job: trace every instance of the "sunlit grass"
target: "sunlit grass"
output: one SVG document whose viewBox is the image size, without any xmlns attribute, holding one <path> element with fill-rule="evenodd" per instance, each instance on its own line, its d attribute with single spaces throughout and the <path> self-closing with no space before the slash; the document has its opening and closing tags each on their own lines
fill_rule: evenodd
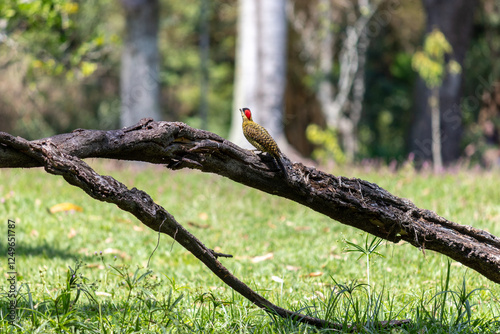
<svg viewBox="0 0 500 334">
<path fill-rule="evenodd" d="M 413 319 L 408 331 L 452 332 L 477 331 L 498 330 L 500 288 L 477 273 L 430 251 L 424 253 L 407 244 L 395 245 L 383 242 L 377 249 L 384 257 L 372 257 L 369 270 L 371 289 L 366 289 L 367 271 L 365 260 L 356 261 L 359 255 L 345 252 L 346 241 L 360 245 L 364 244 L 366 235 L 288 200 L 262 193 L 217 176 L 187 171 L 172 172 L 164 168 L 133 164 L 120 169 L 91 161 L 99 173 L 111 175 L 130 187 L 136 187 L 147 192 L 182 224 L 209 247 L 236 257 L 220 260 L 238 277 L 264 296 L 280 306 L 346 324 L 376 320 Z M 81 190 L 67 184 L 62 178 L 47 174 L 41 169 L 0 170 L 0 213 L 4 220 L 0 235 L 0 244 L 5 250 L 7 218 L 16 221 L 16 267 L 18 275 L 20 331 L 59 332 L 63 330 L 99 332 L 170 331 L 186 332 L 201 331 L 228 332 L 315 332 L 313 328 L 285 320 L 271 318 L 225 285 L 193 256 L 165 235 L 161 235 L 158 249 L 151 255 L 157 244 L 158 234 L 141 224 L 136 218 L 113 205 L 94 201 Z M 371 167 L 333 171 L 337 175 L 361 178 L 376 183 L 396 195 L 410 199 L 420 207 L 430 209 L 453 221 L 485 229 L 500 236 L 500 183 L 497 172 L 476 172 L 460 171 L 445 175 L 421 174 L 407 168 L 394 174 L 385 168 L 375 169 Z M 79 300 L 63 312 L 56 301 L 66 299 L 68 266 L 75 270 L 78 261 L 85 263 L 78 270 L 80 286 L 68 289 L 73 302 L 80 288 Z M 49 214 L 48 208 L 62 202 L 71 202 L 84 208 L 83 212 Z M 8 329 L 6 289 L 2 287 L 0 316 L 2 328 Z M 2 257 L 1 272 L 6 275 L 6 259 Z M 368 332 L 375 329 L 367 325 Z"/>
</svg>

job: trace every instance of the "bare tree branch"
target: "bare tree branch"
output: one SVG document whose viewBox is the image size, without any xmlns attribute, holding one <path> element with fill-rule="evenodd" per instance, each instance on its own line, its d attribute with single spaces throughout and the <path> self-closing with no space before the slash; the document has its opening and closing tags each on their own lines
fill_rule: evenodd
<svg viewBox="0 0 500 334">
<path fill-rule="evenodd" d="M 416 207 L 411 201 L 394 196 L 375 184 L 355 178 L 336 177 L 298 163 L 290 164 L 290 178 L 288 182 L 281 178 L 272 158 L 265 155 L 257 155 L 236 145 L 213 133 L 192 128 L 181 122 L 154 122 L 150 119 L 143 119 L 140 123 L 128 128 L 106 131 L 78 129 L 71 133 L 58 135 L 49 138 L 32 141 L 29 145 L 51 145 L 68 155 L 82 159 L 91 157 L 143 161 L 158 164 L 164 164 L 171 169 L 191 168 L 224 176 L 235 181 L 271 194 L 287 198 L 328 216 L 344 224 L 352 226 L 392 242 L 405 241 L 422 250 L 433 250 L 445 255 L 475 270 L 496 283 L 500 283 L 500 238 L 481 230 L 449 221 L 431 211 Z M 43 166 L 42 162 L 29 156 L 25 140 L 0 132 L 0 168 L 11 167 L 30 167 Z"/>
<path fill-rule="evenodd" d="M 154 202 L 148 194 L 135 188 L 129 189 L 124 185 L 110 176 L 104 176 L 100 175 L 84 162 L 78 158 L 60 151 L 56 144 L 48 140 L 35 143 L 12 137 L 6 138 L 2 133 L 2 143 L 23 151 L 27 157 L 42 164 L 49 173 L 63 176 L 67 182 L 82 189 L 91 197 L 98 200 L 115 204 L 122 209 L 131 213 L 153 230 L 167 234 L 189 251 L 202 262 L 224 282 L 262 309 L 280 316 L 294 318 L 299 321 L 320 327 L 342 328 L 342 324 L 335 324 L 319 319 L 286 310 L 273 304 L 250 288 L 229 272 L 217 259 L 220 254 L 212 251 L 176 221 L 174 217 L 162 207 Z M 226 258 L 226 254 L 221 254 Z"/>
<path fill-rule="evenodd" d="M 448 256 L 477 271 L 494 282 L 500 283 L 500 239 L 488 232 L 451 222 L 428 210 L 420 209 L 408 200 L 397 197 L 374 184 L 355 178 L 336 177 L 298 163 L 290 164 L 288 181 L 284 180 L 274 164 L 273 158 L 242 149 L 218 135 L 176 122 L 154 122 L 150 119 L 144 119 L 136 125 L 119 130 L 104 131 L 92 130 L 80 130 L 30 142 L 0 131 L 0 168 L 42 166 L 50 173 L 63 176 L 67 182 L 84 190 L 89 196 L 102 201 L 113 203 L 132 214 L 153 230 L 168 234 L 199 259 L 223 281 L 258 306 L 269 312 L 317 326 L 326 326 L 339 329 L 340 324 L 334 324 L 283 309 L 269 302 L 231 274 L 217 259 L 217 255 L 186 230 L 163 208 L 154 202 L 148 194 L 135 188 L 131 189 L 109 176 L 99 175 L 80 159 L 92 157 L 142 161 L 165 165 L 170 169 L 192 168 L 225 176 L 235 181 L 266 192 L 293 200 L 343 223 L 357 228 L 392 242 L 403 240 L 423 250 L 433 250 Z M 398 325 L 408 321 L 404 320 L 385 323 L 379 325 Z"/>
<path fill-rule="evenodd" d="M 175 220 L 173 216 L 162 207 L 154 202 L 148 194 L 135 188 L 130 189 L 112 177 L 100 175 L 78 157 L 62 152 L 61 147 L 69 148 L 73 153 L 79 153 L 83 155 L 93 155 L 98 152 L 92 152 L 91 147 L 105 146 L 103 140 L 124 138 L 121 134 L 133 132 L 143 126 L 147 126 L 151 121 L 147 120 L 139 126 L 127 129 L 117 136 L 115 131 L 108 132 L 102 131 L 88 131 L 80 130 L 68 135 L 62 135 L 31 142 L 0 132 L 0 143 L 1 150 L 0 160 L 5 163 L 6 157 L 15 157 L 12 164 L 19 168 L 22 163 L 26 167 L 43 166 L 48 173 L 63 176 L 67 182 L 82 189 L 91 197 L 98 200 L 115 204 L 122 209 L 131 213 L 152 230 L 167 234 L 193 254 L 224 282 L 260 308 L 272 314 L 285 318 L 289 318 L 321 328 L 343 329 L 343 325 L 312 317 L 287 310 L 275 305 L 254 291 L 236 277 L 218 261 L 217 257 L 232 257 L 229 255 L 215 252 L 207 247 Z M 378 326 L 400 326 L 410 321 L 406 320 L 381 321 Z M 186 158 L 175 162 L 174 165 L 181 161 L 188 162 L 198 166 L 203 166 L 194 160 Z M 157 141 L 146 136 L 139 136 L 138 141 L 142 142 Z M 192 148 L 212 147 L 205 142 Z M 185 142 L 181 137 L 170 137 L 172 143 L 178 140 Z M 82 146 L 82 150 L 76 151 L 78 145 Z M 114 154 L 115 146 L 108 153 Z M 179 127 L 185 126 L 181 123 L 175 123 Z M 187 128 L 191 131 L 201 131 L 192 128 Z M 349 329 L 353 331 L 357 328 L 353 326 Z M 132 138 L 128 138 L 133 142 L 139 143 Z M 89 139 L 85 145 L 83 139 Z M 158 123 L 150 123 L 154 125 L 163 125 Z M 119 143 L 115 141 L 111 146 Z"/>
</svg>

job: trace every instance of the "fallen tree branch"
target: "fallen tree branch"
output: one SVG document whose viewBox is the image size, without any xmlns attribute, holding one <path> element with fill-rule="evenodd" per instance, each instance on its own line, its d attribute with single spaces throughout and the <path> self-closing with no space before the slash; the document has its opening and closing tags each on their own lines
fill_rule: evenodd
<svg viewBox="0 0 500 334">
<path fill-rule="evenodd" d="M 269 302 L 236 278 L 216 259 L 216 255 L 180 225 L 165 209 L 153 202 L 149 195 L 134 188 L 130 190 L 112 177 L 99 175 L 80 159 L 91 157 L 143 161 L 158 164 L 164 164 L 170 169 L 192 168 L 225 176 L 237 182 L 298 202 L 345 224 L 355 227 L 392 242 L 406 241 L 421 249 L 433 250 L 446 255 L 477 271 L 494 282 L 500 283 L 500 239 L 484 231 L 450 222 L 430 211 L 417 208 L 412 202 L 395 196 L 374 184 L 354 178 L 336 177 L 298 163 L 290 166 L 288 182 L 281 178 L 272 158 L 245 150 L 212 133 L 192 128 L 182 123 L 174 122 L 154 122 L 148 118 L 135 125 L 126 129 L 108 131 L 80 130 L 30 142 L 0 131 L 0 168 L 43 166 L 50 173 L 63 176 L 70 184 L 80 187 L 93 198 L 112 203 L 133 214 L 146 225 L 156 231 L 168 234 L 191 252 L 227 284 L 261 308 L 284 317 L 291 317 L 303 322 L 322 327 L 339 328 L 340 324 L 334 324 L 283 309 Z M 408 321 L 403 320 L 387 323 L 394 326 Z"/>
<path fill-rule="evenodd" d="M 202 262 L 224 282 L 260 308 L 272 314 L 285 318 L 289 318 L 321 328 L 330 328 L 338 331 L 345 329 L 342 324 L 334 323 L 284 309 L 272 303 L 257 293 L 237 278 L 216 259 L 220 257 L 232 257 L 231 255 L 218 253 L 208 248 L 200 241 L 175 220 L 175 218 L 162 207 L 154 202 L 148 194 L 135 188 L 130 189 L 112 177 L 99 175 L 93 169 L 80 159 L 60 151 L 56 145 L 49 140 L 31 142 L 0 132 L 0 143 L 4 148 L 8 147 L 15 148 L 18 152 L 22 152 L 25 158 L 29 158 L 32 163 L 39 162 L 50 174 L 61 175 L 69 183 L 80 188 L 93 198 L 102 201 L 116 204 L 120 208 L 133 214 L 143 223 L 155 231 L 167 234 L 189 251 Z M 381 321 L 379 327 L 398 326 L 409 323 L 409 319 L 403 320 Z M 350 326 L 349 330 L 356 331 L 356 326 Z"/>
<path fill-rule="evenodd" d="M 298 163 L 293 164 L 288 182 L 277 175 L 272 158 L 258 155 L 241 148 L 213 133 L 192 128 L 183 123 L 175 122 L 154 122 L 150 119 L 145 119 L 136 125 L 120 130 L 103 131 L 78 129 L 73 132 L 31 142 L 39 145 L 49 143 L 68 155 L 82 159 L 91 157 L 143 161 L 158 164 L 164 164 L 170 169 L 192 168 L 221 175 L 248 186 L 295 201 L 330 217 L 344 224 L 352 226 L 392 242 L 403 240 L 420 249 L 437 251 L 475 270 L 494 282 L 500 283 L 500 238 L 485 231 L 451 222 L 428 210 L 418 208 L 411 201 L 397 197 L 372 183 L 354 178 L 336 177 Z M 5 133 L 0 133 L 0 167 L 34 167 L 44 165 L 24 152 L 22 148 Z"/>
<path fill-rule="evenodd" d="M 335 324 L 319 319 L 286 310 L 273 304 L 255 292 L 229 272 L 217 259 L 218 254 L 208 248 L 200 241 L 175 220 L 175 218 L 162 207 L 154 202 L 148 194 L 135 188 L 129 189 L 124 185 L 110 176 L 103 176 L 96 173 L 93 169 L 80 159 L 59 151 L 57 147 L 50 142 L 40 143 L 32 143 L 12 138 L 11 143 L 23 150 L 24 154 L 40 162 L 49 173 L 63 176 L 67 182 L 82 189 L 91 197 L 98 200 L 115 204 L 122 209 L 131 213 L 147 226 L 156 231 L 167 234 L 184 247 L 200 260 L 223 281 L 259 307 L 283 317 L 295 318 L 299 321 L 320 327 L 328 327 L 342 330 L 342 324 Z"/>
</svg>

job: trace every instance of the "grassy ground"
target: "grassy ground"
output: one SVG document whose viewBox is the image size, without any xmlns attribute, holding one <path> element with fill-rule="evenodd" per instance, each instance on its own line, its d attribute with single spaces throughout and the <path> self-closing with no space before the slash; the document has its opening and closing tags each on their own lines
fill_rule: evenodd
<svg viewBox="0 0 500 334">
<path fill-rule="evenodd" d="M 345 324 L 364 324 L 363 332 L 385 332 L 369 323 L 374 320 L 411 319 L 411 324 L 401 329 L 391 329 L 397 333 L 479 333 L 500 331 L 500 287 L 485 279 L 475 272 L 430 251 L 425 254 L 407 244 L 393 244 L 382 242 L 376 250 L 383 257 L 372 254 L 367 271 L 366 257 L 345 250 L 371 242 L 372 238 L 290 201 L 256 191 L 217 176 L 185 171 L 173 172 L 157 167 L 129 167 L 119 169 L 90 161 L 100 173 L 109 174 L 126 184 L 146 191 L 210 248 L 235 255 L 233 259 L 221 260 L 232 272 L 264 296 L 280 306 Z M 132 216 L 109 204 L 94 201 L 79 189 L 66 184 L 62 178 L 50 175 L 39 169 L 25 170 L 0 170 L 0 216 L 3 221 L 0 230 L 0 249 L 7 249 L 7 218 L 15 221 L 17 288 L 17 327 L 19 332 L 59 332 L 148 333 L 165 332 L 310 333 L 327 331 L 271 317 L 228 288 L 190 254 L 163 234 L 158 248 L 151 257 L 159 235 L 145 227 Z M 481 228 L 500 236 L 500 181 L 498 172 L 458 172 L 437 176 L 406 169 L 393 173 L 385 169 L 357 168 L 335 171 L 335 174 L 362 178 L 376 183 L 396 195 L 410 199 L 420 207 L 430 209 L 453 221 Z M 9 283 L 5 280 L 0 285 L 0 328 L 3 333 L 12 330 L 8 322 L 9 308 Z M 83 207 L 83 212 L 49 213 L 48 208 L 65 201 Z M 7 259 L 2 252 L 0 274 L 8 279 Z"/>
</svg>

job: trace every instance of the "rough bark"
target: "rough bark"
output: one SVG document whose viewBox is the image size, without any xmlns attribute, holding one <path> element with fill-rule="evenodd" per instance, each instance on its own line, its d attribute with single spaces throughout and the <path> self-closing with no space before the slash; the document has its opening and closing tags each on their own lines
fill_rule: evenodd
<svg viewBox="0 0 500 334">
<path fill-rule="evenodd" d="M 342 223 L 355 227 L 392 242 L 405 241 L 423 250 L 433 250 L 446 255 L 477 271 L 494 282 L 500 283 L 500 239 L 488 232 L 451 222 L 428 210 L 418 208 L 408 200 L 396 197 L 375 184 L 355 178 L 336 177 L 298 163 L 288 165 L 289 180 L 283 179 L 272 158 L 266 155 L 259 155 L 241 148 L 213 133 L 192 128 L 183 123 L 175 122 L 155 122 L 150 119 L 144 119 L 138 124 L 124 129 L 107 131 L 78 129 L 73 132 L 33 141 L 0 132 L 0 168 L 19 168 L 43 166 L 49 173 L 63 176 L 67 182 L 82 189 L 90 196 L 101 201 L 112 203 L 136 216 L 139 220 L 152 229 L 167 234 L 192 253 L 223 281 L 252 302 L 267 312 L 317 326 L 341 329 L 341 325 L 283 309 L 273 304 L 255 292 L 234 276 L 217 260 L 217 256 L 225 256 L 211 250 L 186 230 L 163 208 L 154 202 L 148 194 L 135 188 L 130 189 L 112 177 L 99 175 L 80 159 L 86 158 L 103 158 L 142 161 L 164 165 L 171 169 L 191 168 L 224 176 L 243 184 L 276 195 L 288 198 L 324 214 Z M 409 319 L 387 322 L 380 322 L 380 326 L 405 324 Z"/>
<path fill-rule="evenodd" d="M 453 2 L 452 7 L 448 1 L 438 0 L 422 0 L 427 15 L 426 32 L 430 32 L 435 28 L 441 30 L 453 48 L 452 58 L 462 65 L 464 61 L 471 37 L 473 25 L 474 10 L 477 2 L 473 0 L 461 0 Z M 459 159 L 461 152 L 460 147 L 463 129 L 462 124 L 462 117 L 460 105 L 462 96 L 462 85 L 464 74 L 463 69 L 461 73 L 447 74 L 440 88 L 439 101 L 441 116 L 440 121 L 441 125 L 442 159 L 445 166 Z M 415 116 L 409 145 L 411 150 L 415 155 L 415 160 L 419 163 L 432 159 L 431 108 L 427 102 L 431 94 L 431 90 L 418 78 L 415 94 Z"/>
<path fill-rule="evenodd" d="M 241 180 L 241 170 L 252 171 L 271 180 L 274 173 L 257 155 L 240 148 L 212 133 L 191 128 L 182 123 L 154 122 L 148 119 L 133 127 L 114 131 L 77 130 L 70 134 L 64 134 L 31 142 L 0 131 L 0 167 L 30 167 L 43 166 L 48 173 L 62 176 L 69 183 L 82 189 L 94 199 L 115 204 L 120 208 L 131 213 L 147 226 L 156 231 L 167 234 L 193 254 L 224 282 L 253 303 L 270 314 L 309 324 L 317 327 L 338 330 L 358 331 L 356 325 L 352 325 L 347 328 L 342 325 L 284 309 L 272 303 L 254 291 L 236 277 L 218 261 L 218 257 L 231 257 L 231 255 L 213 252 L 175 220 L 173 216 L 162 207 L 154 202 L 148 194 L 135 188 L 130 189 L 110 176 L 99 175 L 81 159 L 85 157 L 99 157 L 146 161 L 156 163 L 166 163 L 169 168 L 176 169 L 186 167 L 202 169 L 206 163 L 207 171 L 222 170 L 228 176 L 237 174 Z M 409 323 L 409 319 L 378 322 L 378 327 L 399 326 Z M 249 168 L 245 163 L 252 163 L 256 169 Z M 221 164 L 229 167 L 224 171 Z"/>
<path fill-rule="evenodd" d="M 420 249 L 437 251 L 475 270 L 494 282 L 500 283 L 500 238 L 476 228 L 457 224 L 439 216 L 434 212 L 416 207 L 411 201 L 393 195 L 375 184 L 355 178 L 337 177 L 298 163 L 290 164 L 288 182 L 283 179 L 272 158 L 266 155 L 257 155 L 251 151 L 245 150 L 211 132 L 195 129 L 179 122 L 155 122 L 146 118 L 136 125 L 124 129 L 107 131 L 78 129 L 73 132 L 21 144 L 25 140 L 0 132 L 0 168 L 45 166 L 43 162 L 32 157 L 29 152 L 30 145 L 52 146 L 67 155 L 77 158 L 104 158 L 141 161 L 164 165 L 171 169 L 191 168 L 228 177 L 235 181 L 271 194 L 287 198 L 326 215 L 344 224 L 352 226 L 389 241 L 396 243 L 403 240 Z"/>
<path fill-rule="evenodd" d="M 125 31 L 121 69 L 121 126 L 131 126 L 143 118 L 150 117 L 160 121 L 160 88 L 158 75 L 159 71 L 158 33 L 159 21 L 159 0 L 120 0 L 125 11 Z"/>
</svg>

